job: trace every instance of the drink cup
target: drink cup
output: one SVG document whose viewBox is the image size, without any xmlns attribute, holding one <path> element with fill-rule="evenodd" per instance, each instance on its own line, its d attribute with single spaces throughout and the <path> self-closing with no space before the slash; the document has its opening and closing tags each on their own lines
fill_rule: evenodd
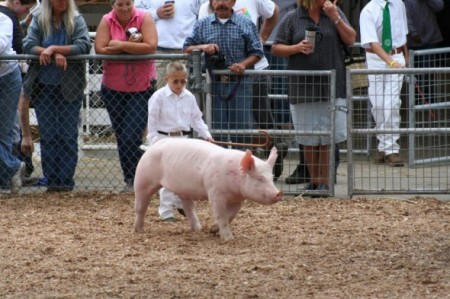
<svg viewBox="0 0 450 299">
<path fill-rule="evenodd" d="M 309 42 L 312 46 L 311 53 L 313 53 L 315 48 L 317 31 L 317 27 L 313 26 L 308 26 L 305 31 L 305 40 Z"/>
</svg>

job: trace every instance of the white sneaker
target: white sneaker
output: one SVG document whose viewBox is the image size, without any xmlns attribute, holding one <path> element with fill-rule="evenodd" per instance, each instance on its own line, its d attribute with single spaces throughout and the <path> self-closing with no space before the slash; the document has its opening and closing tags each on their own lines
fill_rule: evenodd
<svg viewBox="0 0 450 299">
<path fill-rule="evenodd" d="M 17 171 L 13 176 L 11 179 L 10 185 L 11 193 L 13 194 L 17 194 L 20 190 L 23 184 L 23 180 L 22 182 L 25 172 L 26 164 L 23 162 L 22 161 Z"/>
<path fill-rule="evenodd" d="M 150 146 L 146 144 L 141 144 L 139 148 L 143 151 L 147 151 L 148 150 Z"/>
</svg>

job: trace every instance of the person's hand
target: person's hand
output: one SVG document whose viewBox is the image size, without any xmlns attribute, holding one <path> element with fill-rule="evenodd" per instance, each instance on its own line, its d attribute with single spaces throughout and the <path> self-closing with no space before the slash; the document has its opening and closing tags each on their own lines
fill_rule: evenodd
<svg viewBox="0 0 450 299">
<path fill-rule="evenodd" d="M 159 7 L 156 12 L 159 19 L 168 19 L 173 17 L 175 12 L 175 7 L 173 3 L 167 3 L 162 6 Z"/>
<path fill-rule="evenodd" d="M 206 44 L 201 47 L 201 50 L 207 54 L 211 55 L 219 52 L 219 46 L 216 44 Z"/>
<path fill-rule="evenodd" d="M 121 41 L 115 40 L 110 40 L 107 48 L 112 51 L 119 52 L 121 52 L 123 48 L 123 45 Z"/>
<path fill-rule="evenodd" d="M 55 63 L 57 67 L 61 67 L 65 72 L 67 69 L 67 61 L 65 56 L 59 53 L 55 53 Z"/>
<path fill-rule="evenodd" d="M 244 64 L 240 63 L 235 63 L 229 67 L 229 70 L 237 74 L 242 74 L 245 70 L 246 68 Z"/>
<path fill-rule="evenodd" d="M 141 33 L 135 33 L 130 36 L 128 41 L 133 42 L 139 43 L 137 42 L 142 42 L 143 38 Z"/>
<path fill-rule="evenodd" d="M 298 53 L 302 53 L 303 54 L 308 55 L 312 53 L 312 43 L 306 40 L 304 40 L 297 44 L 298 49 Z"/>
<path fill-rule="evenodd" d="M 34 150 L 34 144 L 31 136 L 22 136 L 21 145 L 21 151 L 27 156 L 31 156 Z"/>
<path fill-rule="evenodd" d="M 337 0 L 330 1 L 328 0 L 324 2 L 322 9 L 327 16 L 332 20 L 335 21 L 339 19 L 339 13 L 337 9 Z"/>
<path fill-rule="evenodd" d="M 47 65 L 51 63 L 53 52 L 54 54 L 53 47 L 51 46 L 45 49 L 45 50 L 41 52 L 40 57 L 40 64 L 43 65 Z"/>
</svg>

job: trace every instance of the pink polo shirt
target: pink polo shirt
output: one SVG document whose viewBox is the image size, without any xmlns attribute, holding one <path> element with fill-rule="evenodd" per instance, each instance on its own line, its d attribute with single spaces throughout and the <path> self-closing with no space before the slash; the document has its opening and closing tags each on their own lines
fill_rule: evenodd
<svg viewBox="0 0 450 299">
<path fill-rule="evenodd" d="M 102 83 L 108 88 L 116 91 L 127 92 L 136 92 L 148 90 L 151 87 L 150 80 L 157 77 L 154 61 L 144 60 L 123 62 L 125 61 L 114 61 L 103 61 L 103 74 Z M 126 35 L 127 28 L 136 27 L 140 32 L 146 12 L 141 10 L 133 9 L 133 16 L 132 18 L 125 28 L 120 25 L 114 10 L 102 17 L 108 25 L 110 32 L 111 39 L 125 41 L 129 39 Z"/>
</svg>

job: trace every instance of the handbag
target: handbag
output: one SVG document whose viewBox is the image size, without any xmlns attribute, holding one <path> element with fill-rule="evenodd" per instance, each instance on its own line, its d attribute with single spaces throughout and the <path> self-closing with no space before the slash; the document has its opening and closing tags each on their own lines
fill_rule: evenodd
<svg viewBox="0 0 450 299">
<path fill-rule="evenodd" d="M 352 69 L 366 69 L 366 59 L 364 55 L 360 54 L 356 55 L 351 52 L 348 46 L 344 45 L 345 59 L 344 59 L 346 67 Z M 351 83 L 352 81 L 352 90 L 366 88 L 369 86 L 367 74 L 352 74 Z"/>
</svg>

